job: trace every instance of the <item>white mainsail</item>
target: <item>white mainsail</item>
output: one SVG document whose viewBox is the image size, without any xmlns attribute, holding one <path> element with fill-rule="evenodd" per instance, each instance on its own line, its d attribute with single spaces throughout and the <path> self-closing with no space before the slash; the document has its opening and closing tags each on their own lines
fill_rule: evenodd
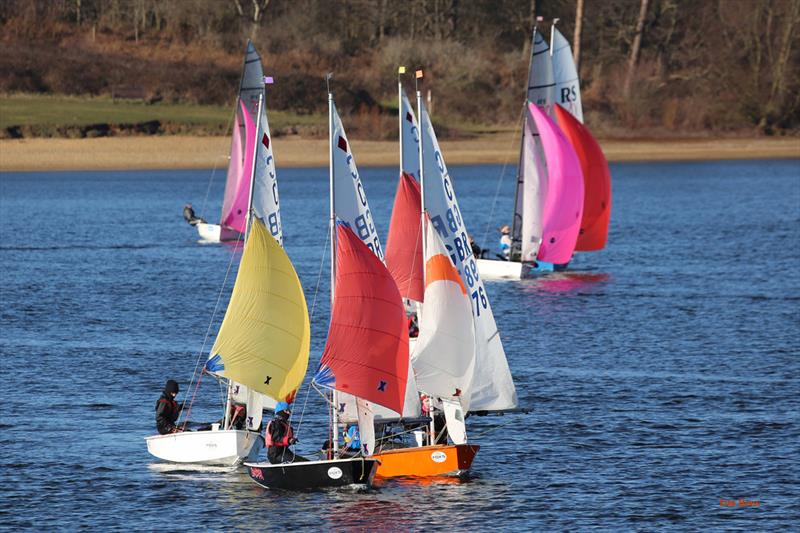
<svg viewBox="0 0 800 533">
<path fill-rule="evenodd" d="M 345 131 L 335 106 L 331 101 L 333 125 L 331 154 L 333 158 L 332 162 L 334 186 L 334 196 L 333 203 L 335 216 L 343 222 L 383 261 L 384 256 L 380 240 L 373 221 L 366 194 L 357 169 Z"/>
<path fill-rule="evenodd" d="M 583 117 L 579 78 L 569 43 L 559 31 L 553 25 L 552 30 L 552 65 L 555 84 L 555 101 L 566 109 L 582 123 Z"/>
<path fill-rule="evenodd" d="M 464 282 L 471 300 L 476 340 L 476 360 L 470 407 L 471 411 L 511 409 L 517 406 L 516 392 L 486 291 L 478 273 L 477 265 L 469 243 L 468 234 L 459 208 L 451 178 L 448 172 L 428 113 L 418 94 L 418 105 L 420 109 L 421 138 L 423 145 L 423 188 L 424 208 L 429 214 L 431 222 L 450 253 L 450 257 Z"/>
<path fill-rule="evenodd" d="M 264 102 L 261 107 L 256 136 L 255 165 L 253 179 L 253 187 L 252 208 L 255 215 L 262 220 L 271 235 L 277 240 L 279 244 L 283 245 L 282 225 L 281 221 L 276 171 L 272 148 L 272 141 L 266 111 L 266 103 Z M 262 95 L 266 92 L 262 86 Z"/>
<path fill-rule="evenodd" d="M 521 261 L 535 261 L 541 240 L 543 207 L 547 191 L 547 170 L 542 146 L 535 126 L 525 112 L 525 120 L 523 126 L 517 186 L 515 200 L 515 209 L 512 228 L 513 254 L 520 253 Z M 555 83 L 549 45 L 538 30 L 534 30 L 526 97 L 526 101 L 535 103 L 545 109 L 548 114 L 553 112 Z"/>
<path fill-rule="evenodd" d="M 401 90 L 401 122 L 402 126 L 401 135 L 402 156 L 401 165 L 401 170 L 413 176 L 416 180 L 420 180 L 419 139 L 419 131 L 414 111 L 404 91 Z"/>
<path fill-rule="evenodd" d="M 469 409 L 476 350 L 471 301 L 463 281 L 455 268 L 443 243 L 431 224 L 426 223 L 425 290 L 424 308 L 419 325 L 420 332 L 412 357 L 412 363 L 419 390 L 428 396 L 460 402 L 464 413 Z"/>
</svg>

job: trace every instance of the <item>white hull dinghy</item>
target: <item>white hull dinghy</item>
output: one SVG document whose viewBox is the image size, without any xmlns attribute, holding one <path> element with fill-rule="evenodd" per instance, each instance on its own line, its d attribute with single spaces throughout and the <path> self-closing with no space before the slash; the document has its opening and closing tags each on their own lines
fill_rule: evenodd
<svg viewBox="0 0 800 533">
<path fill-rule="evenodd" d="M 201 464 L 213 466 L 236 466 L 247 460 L 254 460 L 263 447 L 263 439 L 256 431 L 242 430 L 221 430 L 217 427 L 209 431 L 194 431 L 151 436 L 146 438 L 148 452 L 152 455 L 167 462 Z"/>
</svg>

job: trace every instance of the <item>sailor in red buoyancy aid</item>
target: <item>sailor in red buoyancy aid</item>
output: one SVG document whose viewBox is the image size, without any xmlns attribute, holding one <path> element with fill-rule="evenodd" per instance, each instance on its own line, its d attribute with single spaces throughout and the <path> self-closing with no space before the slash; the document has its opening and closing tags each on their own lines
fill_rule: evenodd
<svg viewBox="0 0 800 533">
<path fill-rule="evenodd" d="M 278 402 L 275 408 L 275 416 L 267 426 L 265 434 L 265 444 L 267 448 L 267 458 L 271 464 L 288 463 L 302 461 L 308 461 L 308 459 L 294 454 L 289 446 L 297 442 L 292 428 L 289 422 L 290 412 L 290 405 L 286 402 Z"/>
</svg>

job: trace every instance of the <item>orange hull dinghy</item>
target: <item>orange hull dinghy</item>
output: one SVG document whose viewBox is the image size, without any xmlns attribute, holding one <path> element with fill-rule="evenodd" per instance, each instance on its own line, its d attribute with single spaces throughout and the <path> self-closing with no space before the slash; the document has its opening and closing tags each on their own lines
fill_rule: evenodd
<svg viewBox="0 0 800 533">
<path fill-rule="evenodd" d="M 422 477 L 457 474 L 469 469 L 480 446 L 469 444 L 461 444 L 457 445 L 440 445 L 404 448 L 386 451 L 373 455 L 380 462 L 375 477 L 396 477 L 403 476 Z"/>
</svg>

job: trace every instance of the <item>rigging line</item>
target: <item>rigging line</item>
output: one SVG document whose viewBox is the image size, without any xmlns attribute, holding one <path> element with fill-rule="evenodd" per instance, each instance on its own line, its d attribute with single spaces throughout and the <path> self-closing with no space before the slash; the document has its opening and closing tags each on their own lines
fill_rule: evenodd
<svg viewBox="0 0 800 533">
<path fill-rule="evenodd" d="M 190 383 L 194 383 L 195 378 L 203 356 L 214 322 L 214 318 L 219 308 L 223 293 L 228 281 L 232 267 L 234 259 L 242 241 L 240 238 L 231 251 L 229 263 L 226 272 L 225 277 L 221 285 L 203 341 L 202 345 L 198 354 Z M 199 388 L 200 380 L 198 379 L 194 394 L 196 394 Z"/>
<path fill-rule="evenodd" d="M 312 382 L 310 380 L 306 387 L 305 399 L 304 401 L 299 420 L 296 433 L 299 435 L 300 431 L 303 421 L 304 415 L 306 408 L 311 387 Z"/>
<path fill-rule="evenodd" d="M 191 412 L 196 395 L 199 388 L 199 384 L 205 372 L 201 372 L 201 374 L 198 380 L 198 384 L 195 388 L 190 400 L 188 409 L 186 411 L 185 415 L 183 415 L 183 408 L 180 414 L 184 416 L 184 422 L 183 420 L 182 430 L 185 430 L 188 423 Z M 184 404 L 185 406 L 185 399 Z"/>
<path fill-rule="evenodd" d="M 205 213 L 205 209 L 208 203 L 208 199 L 210 195 L 210 192 L 217 168 L 218 170 L 219 163 L 216 159 L 208 182 L 206 193 L 200 210 L 201 215 Z M 234 108 L 234 114 L 229 120 L 228 124 L 226 128 L 226 132 L 225 136 L 228 137 L 231 135 L 236 110 Z"/>
<path fill-rule="evenodd" d="M 313 319 L 316 305 L 317 297 L 321 281 L 322 272 L 330 238 L 330 232 L 326 230 L 326 238 L 325 242 L 321 256 L 320 266 L 312 304 L 309 320 L 312 321 Z"/>
<path fill-rule="evenodd" d="M 507 158 L 503 165 L 500 175 L 498 179 L 495 194 L 493 199 L 489 217 L 488 217 L 482 242 L 487 244 L 488 235 L 493 218 L 502 183 L 507 167 L 509 163 L 509 159 Z M 517 123 L 521 124 L 524 128 L 525 109 L 524 105 Z M 517 131 L 522 131 L 518 127 L 514 134 L 513 132 L 511 146 L 509 151 L 512 151 L 517 138 Z"/>
</svg>

